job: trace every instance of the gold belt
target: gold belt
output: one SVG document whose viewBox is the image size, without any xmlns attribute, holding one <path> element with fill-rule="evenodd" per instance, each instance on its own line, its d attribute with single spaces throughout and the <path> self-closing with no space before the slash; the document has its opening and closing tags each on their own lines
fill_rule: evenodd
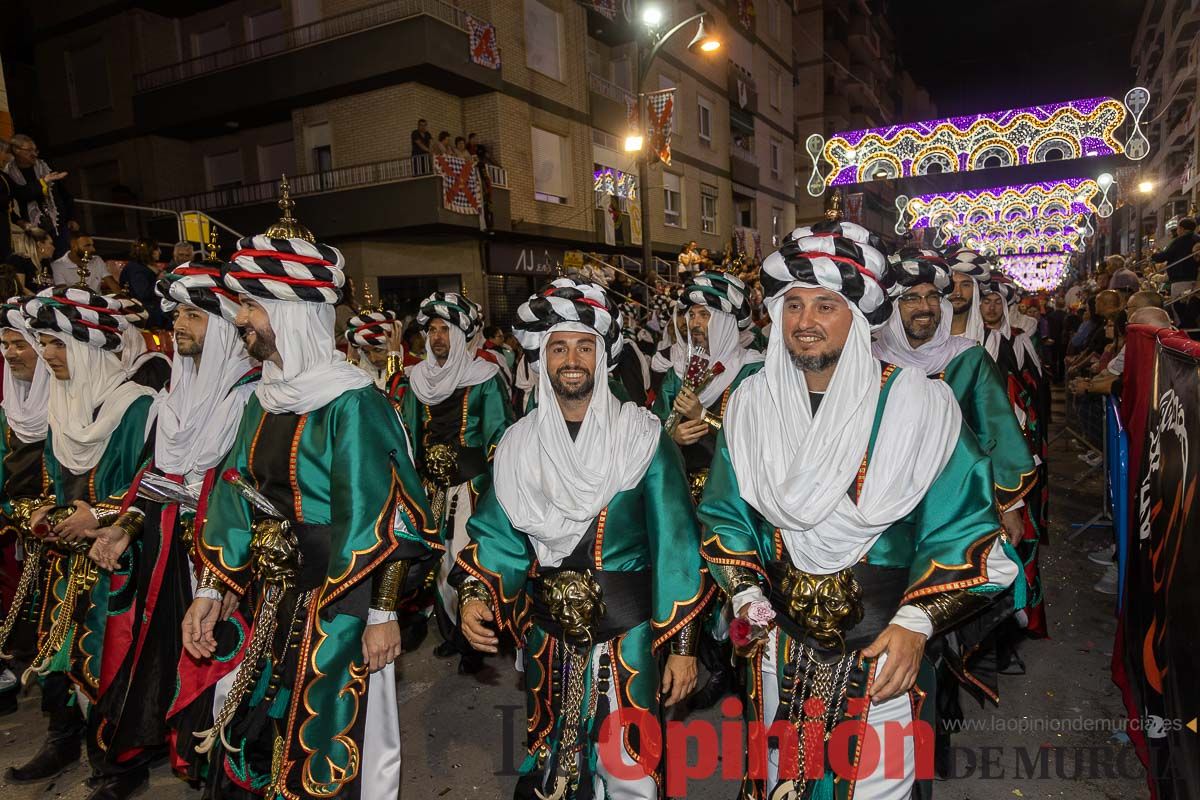
<svg viewBox="0 0 1200 800">
<path fill-rule="evenodd" d="M 561 570 L 542 577 L 539 582 L 540 599 L 545 604 L 552 619 L 560 626 L 567 637 L 573 639 L 592 639 L 596 626 L 607 610 L 601 586 L 590 571 Z"/>
<path fill-rule="evenodd" d="M 299 571 L 299 550 L 296 535 L 287 521 L 271 518 L 267 518 L 253 522 L 250 546 L 252 562 L 252 570 L 257 577 L 267 582 L 292 585 Z"/>
<path fill-rule="evenodd" d="M 864 612 L 861 587 L 851 567 L 829 575 L 815 575 L 802 571 L 785 562 L 777 590 L 778 598 L 785 603 L 787 615 L 801 627 L 816 641 L 826 647 L 835 648 L 844 645 L 844 633 L 861 622 Z"/>
</svg>

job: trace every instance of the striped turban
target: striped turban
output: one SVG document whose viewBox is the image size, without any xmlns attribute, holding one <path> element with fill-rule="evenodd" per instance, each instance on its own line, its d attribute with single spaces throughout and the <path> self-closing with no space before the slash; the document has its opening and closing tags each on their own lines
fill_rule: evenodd
<svg viewBox="0 0 1200 800">
<path fill-rule="evenodd" d="M 539 293 L 531 296 L 517 311 L 518 320 L 513 326 L 513 333 L 525 351 L 531 367 L 536 367 L 542 343 L 548 331 L 554 326 L 565 323 L 577 323 L 591 329 L 603 339 L 610 371 L 616 367 L 623 343 L 621 332 L 622 317 L 619 309 L 600 285 L 563 277 L 555 280 Z"/>
<path fill-rule="evenodd" d="M 750 307 L 745 284 L 734 275 L 718 272 L 703 272 L 696 275 L 684 289 L 681 303 L 686 308 L 692 306 L 706 306 L 733 315 L 736 319 L 738 328 L 744 330 L 750 325 Z"/>
<path fill-rule="evenodd" d="M 483 323 L 482 310 L 480 306 L 464 296 L 451 292 L 435 292 L 421 302 L 415 322 L 426 331 L 433 319 L 439 318 L 462 330 L 468 343 L 474 338 L 481 328 Z"/>
<path fill-rule="evenodd" d="M 23 309 L 31 329 L 64 334 L 93 347 L 118 353 L 123 347 L 122 333 L 129 325 L 120 300 L 114 297 L 94 293 L 86 288 L 68 287 L 56 287 L 44 290 L 34 297 L 25 301 Z"/>
<path fill-rule="evenodd" d="M 142 328 L 148 320 L 149 313 L 145 306 L 135 299 L 126 297 L 115 297 L 114 299 L 119 305 L 119 312 L 132 327 Z"/>
<path fill-rule="evenodd" d="M 172 270 L 164 272 L 155 285 L 156 294 L 162 299 L 161 305 L 164 312 L 170 313 L 180 304 L 192 306 L 233 323 L 240 309 L 240 305 L 235 294 L 226 287 L 222 280 L 222 271 L 227 265 L 221 261 L 209 261 L 196 257 L 189 263 L 180 265 Z"/>
<path fill-rule="evenodd" d="M 946 295 L 952 290 L 952 284 L 948 265 L 941 254 L 933 250 L 911 247 L 905 247 L 891 257 L 887 277 L 889 295 L 893 298 L 899 297 L 909 288 L 923 284 L 932 284 L 939 294 Z"/>
<path fill-rule="evenodd" d="M 22 298 L 14 297 L 0 305 L 0 330 L 11 329 L 25 334 L 29 333 L 28 322 L 22 309 Z"/>
<path fill-rule="evenodd" d="M 891 312 L 891 302 L 882 284 L 887 270 L 886 245 L 881 238 L 856 224 L 847 222 L 821 222 L 808 227 L 799 227 L 787 236 L 781 248 L 763 261 L 760 276 L 765 296 L 769 299 L 785 291 L 794 282 L 824 287 L 839 293 L 860 310 L 870 325 L 877 326 L 886 321 Z"/>
<path fill-rule="evenodd" d="M 240 239 L 231 263 L 222 265 L 222 279 L 226 288 L 237 294 L 248 294 L 259 298 L 335 305 L 340 301 L 345 280 L 343 255 L 336 248 L 299 239 L 282 239 L 258 235 Z"/>
<path fill-rule="evenodd" d="M 977 281 L 987 281 L 994 265 L 990 258 L 974 250 L 962 248 L 947 251 L 943 257 L 949 268 L 953 272 L 961 273 L 973 278 Z"/>
<path fill-rule="evenodd" d="M 993 294 L 999 294 L 1004 300 L 1007 305 L 1012 305 L 1020 298 L 1020 292 L 1017 286 L 1008 276 L 1001 272 L 996 271 L 991 273 L 987 282 L 982 284 L 980 288 L 982 295 Z"/>
<path fill-rule="evenodd" d="M 348 327 L 345 335 L 348 343 L 359 348 L 382 348 L 386 346 L 396 319 L 395 315 L 392 311 L 363 310 L 349 319 Z"/>
</svg>

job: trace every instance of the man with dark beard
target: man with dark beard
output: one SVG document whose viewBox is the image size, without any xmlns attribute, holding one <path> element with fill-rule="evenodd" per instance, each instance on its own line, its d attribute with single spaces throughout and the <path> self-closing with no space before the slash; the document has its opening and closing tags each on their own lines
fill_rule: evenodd
<svg viewBox="0 0 1200 800">
<path fill-rule="evenodd" d="M 400 748 L 394 665 L 401 644 L 394 608 L 411 575 L 419 583 L 423 578 L 418 567 L 440 549 L 408 451 L 407 437 L 392 406 L 363 371 L 346 361 L 334 344 L 335 307 L 345 283 L 343 255 L 334 248 L 320 244 L 291 215 L 287 195 L 279 202 L 285 216 L 263 235 L 244 238 L 222 273 L 224 288 L 239 296 L 241 307 L 236 318 L 249 354 L 263 362 L 262 376 L 241 417 L 241 423 L 209 499 L 205 522 L 195 543 L 203 569 L 183 630 L 185 650 L 197 660 L 219 657 L 214 631 L 227 595 L 233 592 L 244 615 L 255 618 L 242 660 L 209 730 L 197 733 L 197 751 L 209 754 L 209 793 L 211 797 L 284 796 L 295 798 L 337 797 L 352 800 L 398 796 Z"/>
<path fill-rule="evenodd" d="M 241 306 L 220 281 L 222 263 L 215 254 L 164 274 L 155 287 L 165 313 L 174 312 L 175 359 L 171 362 L 170 389 L 159 404 L 153 455 L 124 496 L 116 499 L 131 524 L 97 530 L 89 556 L 106 570 L 126 574 L 121 590 L 110 595 L 104 648 L 114 654 L 102 669 L 97 714 L 101 717 L 96 740 L 104 752 L 101 770 L 105 777 L 92 794 L 93 800 L 123 800 L 147 783 L 149 762 L 172 744 L 172 765 L 194 779 L 201 778 L 203 764 L 196 763 L 192 732 L 211 725 L 214 684 L 237 666 L 244 623 L 240 618 L 229 623 L 216 671 L 183 654 L 182 626 L 193 597 L 193 543 L 197 521 L 218 478 L 218 468 L 232 444 L 245 406 L 261 370 L 252 364 L 233 322 Z M 228 594 L 221 620 L 233 614 L 237 594 Z M 163 679 L 177 671 L 178 681 Z"/>
<path fill-rule="evenodd" d="M 436 292 L 422 302 L 416 321 L 426 332 L 426 360 L 408 369 L 408 386 L 401 405 L 401 414 L 413 443 L 413 455 L 427 490 L 434 519 L 447 547 L 437 574 L 435 611 L 443 642 L 434 652 L 440 658 L 460 655 L 459 672 L 475 673 L 483 666 L 482 655 L 469 647 L 458 627 L 458 595 L 447 581 L 455 558 L 467 541 L 466 525 L 480 497 L 490 485 L 492 456 L 499 440 L 514 418 L 498 365 L 478 356 L 475 340 L 482 327 L 482 310 L 473 301 L 459 294 Z"/>
<path fill-rule="evenodd" d="M 5 619 L 0 628 L 0 652 L 28 659 L 37 638 L 37 622 L 46 599 L 39 589 L 44 578 L 41 541 L 30 535 L 29 516 L 50 489 L 44 466 L 44 452 L 47 433 L 47 410 L 51 373 L 40 357 L 37 344 L 14 297 L 10 302 L 0 306 L 0 350 L 5 361 L 2 408 L 0 412 L 0 523 L 3 527 L 4 562 L 0 567 L 21 575 L 10 597 L 6 591 Z M 16 711 L 19 688 L 16 675 L 0 660 L 0 715 Z M 18 569 L 18 554 L 23 558 Z"/>
<path fill-rule="evenodd" d="M 783 723 L 796 734 L 779 738 L 778 748 L 757 754 L 742 788 L 746 797 L 763 798 L 792 790 L 797 797 L 853 795 L 858 800 L 909 797 L 927 740 L 903 741 L 901 764 L 865 766 L 861 736 L 836 745 L 853 763 L 835 777 L 824 749 L 830 732 L 844 721 L 867 726 L 896 753 L 895 729 L 930 716 L 933 704 L 921 702 L 935 689 L 931 665 L 924 659 L 927 639 L 986 609 L 1017 573 L 1002 551 L 988 459 L 967 427 L 950 389 L 919 371 L 880 363 L 871 354 L 870 329 L 886 323 L 892 306 L 881 284 L 887 266 L 880 238 L 852 223 L 825 222 L 794 231 L 762 265 L 762 280 L 772 324 L 764 369 L 743 382 L 730 400 L 699 515 L 706 532 L 701 550 L 714 577 L 732 599 L 738 645 L 747 657 L 747 716 L 753 723 Z"/>
<path fill-rule="evenodd" d="M 623 348 L 619 312 L 601 286 L 560 278 L 520 307 L 514 331 L 539 375 L 539 406 L 508 430 L 497 449 L 494 489 L 485 495 L 469 524 L 471 541 L 459 556 L 454 579 L 461 587 L 463 632 L 474 648 L 496 653 L 501 631 L 521 645 L 529 718 L 528 751 L 513 798 L 657 800 L 662 775 L 645 764 L 647 737 L 616 715 L 639 710 L 653 716 L 638 723 L 658 725 L 659 708 L 681 701 L 695 685 L 695 626 L 714 592 L 700 565 L 697 528 L 679 454 L 650 411 L 614 398 L 606 378 Z M 598 747 L 604 730 L 611 731 L 614 748 Z M 665 661 L 658 655 L 669 645 Z"/>
</svg>

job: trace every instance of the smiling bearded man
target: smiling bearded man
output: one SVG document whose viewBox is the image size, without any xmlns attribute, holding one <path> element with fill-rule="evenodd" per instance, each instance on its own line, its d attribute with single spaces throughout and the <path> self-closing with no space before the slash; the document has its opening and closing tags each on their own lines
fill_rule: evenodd
<svg viewBox="0 0 1200 800">
<path fill-rule="evenodd" d="M 509 429 L 497 450 L 494 490 L 485 495 L 469 524 L 471 541 L 459 556 L 454 579 L 461 586 L 463 633 L 475 648 L 496 653 L 501 630 L 521 645 L 529 721 L 528 755 L 521 767 L 514 798 L 650 800 L 660 797 L 661 774 L 646 766 L 646 735 L 610 716 L 640 709 L 652 715 L 686 697 L 697 680 L 694 651 L 697 621 L 715 591 L 701 568 L 697 528 L 678 450 L 649 411 L 614 397 L 606 379 L 621 350 L 620 313 L 600 286 L 560 278 L 520 307 L 514 332 L 539 374 L 539 406 Z M 597 749 L 604 729 L 614 732 L 614 747 Z M 658 655 L 669 645 L 665 663 Z"/>
<path fill-rule="evenodd" d="M 772 324 L 764 370 L 744 381 L 730 400 L 699 515 L 707 533 L 701 549 L 714 577 L 731 598 L 739 633 L 734 638 L 746 654 L 749 720 L 795 727 L 767 753 L 754 747 L 743 796 L 758 799 L 793 791 L 869 800 L 910 796 L 918 765 L 932 755 L 929 727 L 917 725 L 905 736 L 886 723 L 909 724 L 933 711 L 921 698 L 934 690 L 932 668 L 924 657 L 927 640 L 986 608 L 1017 572 L 1001 551 L 990 468 L 947 387 L 918 371 L 882 364 L 871 355 L 870 330 L 887 321 L 892 305 L 881 283 L 886 267 L 881 240 L 856 224 L 829 222 L 795 230 L 763 264 L 762 280 Z M 826 733 L 846 720 L 869 725 L 890 753 L 903 753 L 902 763 L 859 764 L 861 738 L 832 738 L 839 753 L 825 753 Z M 836 782 L 832 764 L 843 765 Z"/>
</svg>

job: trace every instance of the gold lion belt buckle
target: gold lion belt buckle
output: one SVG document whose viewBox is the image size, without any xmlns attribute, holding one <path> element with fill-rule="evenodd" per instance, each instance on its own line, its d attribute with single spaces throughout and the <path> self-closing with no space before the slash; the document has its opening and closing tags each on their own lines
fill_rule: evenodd
<svg viewBox="0 0 1200 800">
<path fill-rule="evenodd" d="M 540 598 L 547 608 L 550 616 L 562 629 L 567 638 L 575 640 L 592 640 L 599 622 L 606 614 L 607 608 L 603 598 L 602 588 L 590 571 L 561 570 L 542 577 L 540 584 Z"/>
<path fill-rule="evenodd" d="M 787 564 L 779 586 L 779 593 L 786 602 L 787 614 L 819 644 L 828 648 L 839 648 L 845 644 L 845 633 L 862 621 L 864 615 L 863 591 L 851 568 L 827 575 L 816 575 L 804 572 Z"/>
</svg>

